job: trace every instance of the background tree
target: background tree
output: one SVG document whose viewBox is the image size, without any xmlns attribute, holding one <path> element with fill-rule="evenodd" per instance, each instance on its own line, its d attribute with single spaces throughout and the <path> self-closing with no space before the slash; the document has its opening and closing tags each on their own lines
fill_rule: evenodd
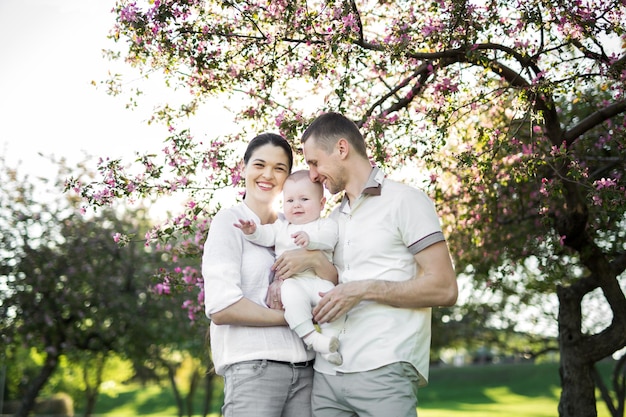
<svg viewBox="0 0 626 417">
<path fill-rule="evenodd" d="M 141 232 L 147 229 L 145 214 L 141 209 L 122 211 L 107 209 L 93 216 L 83 216 L 75 199 L 57 192 L 55 197 L 42 192 L 46 186 L 20 177 L 18 171 L 8 168 L 0 158 L 0 173 L 3 193 L 0 199 L 0 235 L 2 242 L 0 262 L 0 324 L 2 343 L 7 355 L 6 362 L 10 367 L 22 353 L 23 345 L 44 355 L 43 363 L 30 378 L 23 373 L 23 392 L 19 393 L 22 402 L 16 416 L 26 416 L 32 408 L 39 393 L 57 369 L 63 356 L 83 364 L 86 402 L 84 415 L 90 415 L 94 407 L 107 358 L 114 352 L 138 363 L 147 359 L 149 350 L 166 342 L 181 349 L 187 347 L 172 340 L 197 339 L 180 298 L 162 297 L 154 291 L 151 279 L 157 269 L 174 262 L 166 252 L 146 247 L 143 241 L 127 241 L 125 248 L 116 243 L 118 230 Z M 201 337 L 194 345 L 205 346 Z M 157 289 L 163 289 L 163 283 L 158 283 Z M 200 346 L 194 352 L 199 354 Z"/>
<path fill-rule="evenodd" d="M 365 133 L 373 159 L 398 176 L 408 175 L 435 197 L 443 216 L 458 272 L 473 279 L 477 289 L 488 287 L 506 309 L 534 305 L 546 292 L 558 296 L 558 336 L 561 359 L 562 394 L 559 409 L 560 416 L 596 416 L 592 365 L 626 345 L 626 301 L 621 285 L 626 264 L 624 225 L 624 165 L 625 61 L 622 49 L 626 6 L 619 0 L 584 1 L 483 1 L 446 0 L 435 2 L 274 1 L 218 2 L 194 0 L 146 2 L 120 1 L 116 7 L 117 23 L 110 37 L 125 44 L 123 53 L 113 52 L 146 75 L 157 73 L 170 85 L 190 92 L 189 102 L 180 107 L 165 104 L 155 112 L 154 120 L 164 122 L 172 132 L 162 159 L 155 155 L 140 156 L 141 173 L 129 172 L 122 161 L 104 161 L 100 167 L 103 180 L 84 184 L 73 178 L 69 183 L 93 205 L 105 205 L 119 198 L 184 191 L 191 200 L 184 213 L 152 232 L 148 239 L 167 240 L 174 229 L 189 239 L 180 250 L 193 252 L 216 206 L 216 191 L 238 177 L 233 144 L 261 129 L 276 129 L 290 138 L 297 138 L 310 119 L 322 110 L 339 110 L 355 120 Z M 203 144 L 184 127 L 184 118 L 194 113 L 211 96 L 245 103 L 236 116 L 242 133 Z M 611 318 L 599 332 L 584 328 L 583 306 L 585 297 L 597 289 Z M 106 81 L 112 93 L 120 92 L 120 75 Z"/>
</svg>

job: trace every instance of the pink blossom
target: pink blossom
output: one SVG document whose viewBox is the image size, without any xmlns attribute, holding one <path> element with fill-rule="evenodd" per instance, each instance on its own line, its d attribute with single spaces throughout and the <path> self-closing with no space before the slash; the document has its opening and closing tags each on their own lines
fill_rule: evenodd
<svg viewBox="0 0 626 417">
<path fill-rule="evenodd" d="M 549 192 L 548 193 L 548 188 L 551 182 L 551 181 L 546 178 L 542 178 L 542 184 L 540 188 L 540 193 L 544 196 L 548 196 Z"/>
<path fill-rule="evenodd" d="M 440 83 L 435 86 L 435 91 L 440 92 L 447 92 L 454 93 L 459 91 L 458 86 L 458 84 L 453 82 L 450 78 L 447 77 L 443 79 L 441 83 Z"/>
<path fill-rule="evenodd" d="M 532 145 L 522 144 L 522 153 L 525 155 L 531 155 L 533 154 L 533 150 Z"/>
<path fill-rule="evenodd" d="M 135 3 L 131 3 L 131 4 L 127 6 L 120 11 L 120 20 L 123 21 L 129 22 L 133 22 L 137 21 L 137 8 Z"/>
<path fill-rule="evenodd" d="M 614 179 L 612 179 L 602 178 L 602 179 L 595 181 L 594 184 L 595 185 L 597 190 L 600 190 L 604 188 L 608 188 L 615 187 L 617 183 Z"/>
<path fill-rule="evenodd" d="M 282 112 L 276 117 L 275 121 L 275 125 L 278 127 L 280 127 L 282 124 L 285 118 L 285 112 Z"/>
<path fill-rule="evenodd" d="M 166 283 L 159 283 L 155 285 L 154 289 L 157 294 L 161 295 L 166 294 L 164 295 L 170 294 L 171 290 L 170 289 L 170 285 Z"/>
<path fill-rule="evenodd" d="M 595 194 L 592 198 L 592 200 L 593 204 L 597 206 L 601 206 L 603 202 L 602 198 L 596 195 Z"/>
<path fill-rule="evenodd" d="M 241 178 L 241 173 L 237 171 L 234 171 L 231 176 L 231 183 L 235 186 L 240 182 Z"/>
</svg>

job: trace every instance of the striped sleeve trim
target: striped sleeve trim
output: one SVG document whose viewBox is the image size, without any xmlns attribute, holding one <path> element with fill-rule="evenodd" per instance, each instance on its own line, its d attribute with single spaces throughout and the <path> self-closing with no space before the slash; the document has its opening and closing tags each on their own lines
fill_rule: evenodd
<svg viewBox="0 0 626 417">
<path fill-rule="evenodd" d="M 440 231 L 430 234 L 408 246 L 409 251 L 414 255 L 434 244 L 445 240 L 443 233 Z"/>
</svg>

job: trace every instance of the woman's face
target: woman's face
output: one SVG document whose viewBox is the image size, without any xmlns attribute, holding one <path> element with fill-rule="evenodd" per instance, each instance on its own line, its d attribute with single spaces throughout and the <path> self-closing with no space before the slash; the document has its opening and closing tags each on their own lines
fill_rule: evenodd
<svg viewBox="0 0 626 417">
<path fill-rule="evenodd" d="M 289 159 L 282 148 L 270 144 L 266 144 L 256 149 L 252 154 L 245 168 L 246 201 L 250 202 L 253 201 L 264 204 L 273 204 L 274 200 L 281 192 L 285 181 L 289 173 Z"/>
</svg>

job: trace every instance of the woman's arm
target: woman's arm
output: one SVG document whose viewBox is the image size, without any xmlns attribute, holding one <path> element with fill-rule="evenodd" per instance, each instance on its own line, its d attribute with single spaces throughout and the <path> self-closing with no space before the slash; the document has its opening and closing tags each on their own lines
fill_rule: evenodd
<svg viewBox="0 0 626 417">
<path fill-rule="evenodd" d="M 282 310 L 283 306 L 281 299 L 281 288 L 283 280 L 289 278 L 298 273 L 312 268 L 317 276 L 323 279 L 330 281 L 337 286 L 338 280 L 338 272 L 335 266 L 329 261 L 324 253 L 318 250 L 296 249 L 284 252 L 276 261 L 272 267 L 275 273 L 275 277 L 272 283 L 270 284 L 266 298 L 266 303 L 271 309 Z"/>
<path fill-rule="evenodd" d="M 251 270 L 247 268 L 245 273 L 253 275 L 242 276 L 242 264 L 248 262 L 255 262 L 259 260 L 254 256 L 268 256 L 262 261 L 270 263 L 272 255 L 268 251 L 246 252 L 246 247 L 255 248 L 253 244 L 244 241 L 241 232 L 232 226 L 238 219 L 237 215 L 229 210 L 222 210 L 214 217 L 204 247 L 202 262 L 202 272 L 204 280 L 205 310 L 207 315 L 215 324 L 222 325 L 263 326 L 277 326 L 286 324 L 283 312 L 279 310 L 271 310 L 256 300 L 264 296 L 261 289 L 243 292 L 244 281 L 257 280 L 264 283 L 268 279 L 265 270 Z"/>
<path fill-rule="evenodd" d="M 246 298 L 243 298 L 218 312 L 211 314 L 210 318 L 212 322 L 218 325 L 231 325 L 254 326 L 278 326 L 287 324 L 284 318 L 284 313 L 279 310 L 266 308 L 257 304 Z"/>
</svg>

